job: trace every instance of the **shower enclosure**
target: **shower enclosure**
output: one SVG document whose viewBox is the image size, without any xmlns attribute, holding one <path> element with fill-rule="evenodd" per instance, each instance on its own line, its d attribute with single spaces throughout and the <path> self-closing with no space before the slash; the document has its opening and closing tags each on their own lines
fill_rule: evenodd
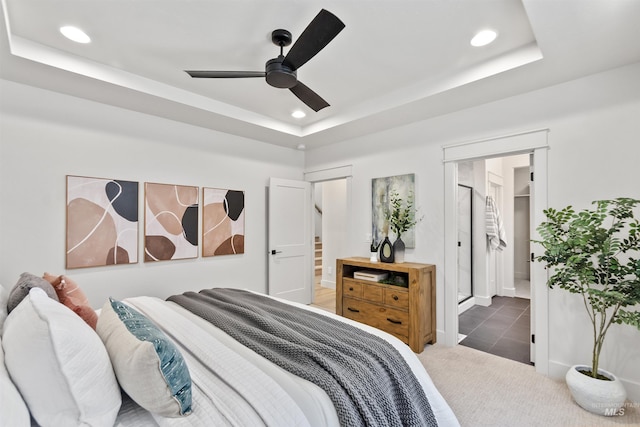
<svg viewBox="0 0 640 427">
<path fill-rule="evenodd" d="M 458 229 L 458 267 L 457 271 L 458 293 L 458 302 L 459 304 L 467 300 L 473 296 L 472 255 L 472 210 L 473 188 L 462 184 L 458 184 L 458 213 L 457 217 Z"/>
</svg>

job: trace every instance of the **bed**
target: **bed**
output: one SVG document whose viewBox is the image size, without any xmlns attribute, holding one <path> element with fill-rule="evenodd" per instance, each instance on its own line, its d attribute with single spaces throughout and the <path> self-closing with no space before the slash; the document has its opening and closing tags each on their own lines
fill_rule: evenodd
<svg viewBox="0 0 640 427">
<path fill-rule="evenodd" d="M 422 425 L 426 418 L 440 426 L 458 426 L 458 421 L 414 353 L 403 343 L 387 333 L 322 310 L 248 291 L 213 289 L 173 296 L 165 300 L 146 296 L 107 301 L 99 312 L 97 334 L 71 311 L 37 289 L 31 291 L 7 318 L 3 329 L 2 342 L 8 375 L 4 365 L 0 366 L 2 382 L 2 426 L 9 417 L 25 420 L 18 401 L 21 397 L 31 412 L 33 425 L 69 425 L 69 419 L 81 420 L 86 425 L 145 426 L 295 426 L 394 425 L 393 418 L 385 419 L 389 404 L 397 406 L 404 425 Z M 396 354 L 403 361 L 396 363 L 409 371 L 383 381 L 378 392 L 364 393 L 345 385 L 346 391 L 327 389 L 316 373 L 301 372 L 280 363 L 281 356 L 243 342 L 237 331 L 245 329 L 255 331 L 258 323 L 267 331 L 275 327 L 263 321 L 262 307 L 244 305 L 242 310 L 254 318 L 249 326 L 224 321 L 216 326 L 208 316 L 221 316 L 222 306 L 205 307 L 197 298 L 212 299 L 215 292 L 223 296 L 223 305 L 243 298 L 251 301 L 242 303 L 274 305 L 297 323 L 310 322 L 315 330 L 328 329 L 340 343 L 336 350 L 320 344 L 329 359 L 317 358 L 319 365 L 334 365 L 327 370 L 348 368 L 343 374 L 338 373 L 338 382 L 357 383 L 370 381 L 367 376 L 380 377 L 378 362 L 350 362 L 344 359 L 350 339 L 340 331 L 343 325 L 357 335 L 374 340 L 367 347 L 370 354 Z M 118 309 L 139 314 L 141 319 L 131 319 L 145 331 L 158 329 L 174 352 L 189 376 L 188 408 L 183 401 L 181 414 L 179 398 L 185 400 L 184 387 L 167 392 L 167 387 L 152 385 L 157 378 L 130 356 L 138 350 L 131 350 L 122 340 L 123 328 L 107 331 L 111 317 L 117 320 Z M 23 333 L 25 321 L 38 331 L 37 319 L 45 317 L 49 335 L 55 335 L 62 328 L 68 336 L 65 340 L 57 338 L 46 350 L 55 353 L 68 353 L 68 360 L 44 363 L 42 359 L 65 358 L 59 354 L 53 358 L 40 348 L 30 347 L 33 341 Z M 56 394 L 52 387 L 69 388 L 74 395 L 71 404 Z M 362 400 L 353 408 L 343 406 L 341 393 Z M 286 334 L 297 334 L 305 341 L 314 332 L 292 332 L 287 328 Z M 91 348 L 91 363 L 81 365 L 86 357 L 77 356 Z M 259 335 L 268 335 L 267 342 L 282 340 L 260 330 Z M 117 373 L 114 385 L 105 364 Z M 415 395 L 428 399 L 428 409 Z M 413 408 L 406 409 L 406 400 L 414 400 Z M 234 307 L 232 317 L 243 313 Z M 26 390 L 35 381 L 37 390 Z M 110 340 L 117 340 L 117 354 Z M 409 388 L 406 383 L 414 384 L 419 390 Z M 63 371 L 52 378 L 51 371 Z M 19 351 L 13 349 L 19 346 L 26 347 Z M 12 384 L 19 393 L 12 393 Z M 388 366 L 382 370 L 396 371 Z"/>
</svg>

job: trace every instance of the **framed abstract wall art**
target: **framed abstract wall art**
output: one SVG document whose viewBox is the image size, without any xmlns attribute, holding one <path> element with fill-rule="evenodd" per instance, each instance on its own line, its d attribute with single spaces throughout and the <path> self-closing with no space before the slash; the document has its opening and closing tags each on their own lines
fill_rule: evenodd
<svg viewBox="0 0 640 427">
<path fill-rule="evenodd" d="M 146 182 L 145 187 L 145 231 L 144 235 L 145 253 L 145 261 L 149 262 L 167 260 L 194 258 L 198 257 L 198 238 L 199 234 L 198 215 L 199 187 L 152 183 Z"/>
<path fill-rule="evenodd" d="M 138 182 L 67 175 L 66 180 L 66 269 L 76 268 L 138 263 Z"/>
<path fill-rule="evenodd" d="M 385 212 L 390 212 L 390 195 L 394 192 L 398 194 L 401 199 L 407 200 L 409 196 L 415 194 L 415 174 L 402 175 L 372 179 L 372 240 L 379 243 L 385 238 L 385 229 L 388 229 L 389 239 L 393 242 L 396 237 L 385 219 Z M 407 248 L 415 248 L 415 229 L 411 228 L 407 232 L 402 234 L 402 238 Z"/>
<path fill-rule="evenodd" d="M 244 191 L 210 188 L 203 188 L 203 219 L 202 242 L 202 256 L 205 257 L 221 255 L 244 254 L 245 223 L 245 212 Z"/>
</svg>

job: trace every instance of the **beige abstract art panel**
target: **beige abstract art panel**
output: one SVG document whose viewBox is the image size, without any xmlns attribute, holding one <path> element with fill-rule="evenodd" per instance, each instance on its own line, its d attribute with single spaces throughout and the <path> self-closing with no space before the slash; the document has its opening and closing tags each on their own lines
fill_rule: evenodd
<svg viewBox="0 0 640 427">
<path fill-rule="evenodd" d="M 245 220 L 244 192 L 240 191 L 211 188 L 203 188 L 203 218 L 202 257 L 222 255 L 244 254 Z"/>
<path fill-rule="evenodd" d="M 138 182 L 76 176 L 67 176 L 66 227 L 66 269 L 76 268 L 137 263 L 138 259 Z"/>
<path fill-rule="evenodd" d="M 198 187 L 151 183 L 146 182 L 145 187 L 145 262 L 194 258 L 198 257 L 198 198 L 199 194 Z"/>
</svg>

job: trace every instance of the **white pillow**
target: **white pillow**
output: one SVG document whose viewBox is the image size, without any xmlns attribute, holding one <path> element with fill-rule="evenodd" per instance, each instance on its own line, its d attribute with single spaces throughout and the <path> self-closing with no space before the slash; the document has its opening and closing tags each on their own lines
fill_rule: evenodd
<svg viewBox="0 0 640 427">
<path fill-rule="evenodd" d="M 42 289 L 32 288 L 28 295 L 6 318 L 3 340 L 5 351 L 5 362 L 12 379 L 28 405 L 32 415 L 40 426 L 75 426 L 80 425 L 103 426 L 113 426 L 121 404 L 121 394 L 106 350 L 97 334 L 78 316 L 65 306 L 48 297 Z"/>
<path fill-rule="evenodd" d="M 0 426 L 30 426 L 30 417 L 28 409 L 20 394 L 13 383 L 10 378 L 4 362 L 4 352 L 1 344 L 0 347 Z"/>
</svg>

